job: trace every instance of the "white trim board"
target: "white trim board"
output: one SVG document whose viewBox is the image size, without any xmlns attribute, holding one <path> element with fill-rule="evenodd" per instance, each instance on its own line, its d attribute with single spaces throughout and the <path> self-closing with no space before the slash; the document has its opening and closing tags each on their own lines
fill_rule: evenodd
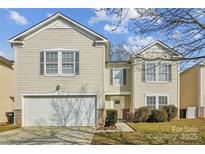
<svg viewBox="0 0 205 154">
<path fill-rule="evenodd" d="M 155 41 L 145 47 L 138 52 L 137 53 L 136 55 L 144 53 L 146 53 L 147 49 L 148 49 L 157 44 L 158 44 L 167 49 L 172 53 L 176 54 L 178 57 L 182 57 L 182 55 L 172 49 L 170 49 L 172 48 L 158 40 L 156 41 Z"/>
<path fill-rule="evenodd" d="M 131 95 L 131 92 L 125 92 L 115 93 L 109 92 L 111 93 L 107 92 L 109 93 L 105 93 L 105 95 Z"/>
</svg>

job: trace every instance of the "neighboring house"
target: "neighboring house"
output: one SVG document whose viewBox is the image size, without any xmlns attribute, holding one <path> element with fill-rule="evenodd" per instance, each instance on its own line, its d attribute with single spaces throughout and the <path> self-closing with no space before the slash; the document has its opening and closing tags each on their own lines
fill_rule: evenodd
<svg viewBox="0 0 205 154">
<path fill-rule="evenodd" d="M 203 63 L 192 66 L 191 68 L 190 68 L 180 73 L 180 109 L 186 109 L 191 107 L 195 107 L 195 116 L 198 117 L 205 117 L 205 64 Z"/>
<path fill-rule="evenodd" d="M 109 62 L 109 41 L 102 36 L 60 13 L 59 12 L 29 29 L 15 36 L 9 40 L 15 51 L 15 103 L 14 107 L 15 117 L 15 124 L 25 126 L 43 126 L 47 125 L 68 126 L 100 126 L 104 125 L 106 109 L 114 109 L 118 110 L 118 118 L 122 119 L 127 111 L 134 112 L 135 109 L 141 106 L 149 106 L 152 108 L 160 108 L 164 105 L 169 104 L 173 104 L 179 107 L 179 77 L 178 62 L 166 61 L 152 61 L 141 63 L 141 59 L 133 56 L 134 62 Z M 139 52 L 136 56 L 155 56 L 170 59 L 170 56 L 175 57 L 179 57 L 180 55 L 161 42 L 156 41 Z"/>
<path fill-rule="evenodd" d="M 1 56 L 0 57 L 0 124 L 4 124 L 7 123 L 7 119 L 6 114 L 8 112 L 13 112 L 14 94 L 14 75 L 13 66 L 13 62 Z"/>
<path fill-rule="evenodd" d="M 109 108 L 113 108 L 118 110 L 118 118 L 126 117 L 126 111 L 133 112 L 138 108 L 144 106 L 148 106 L 153 109 L 157 109 L 161 108 L 166 105 L 172 104 L 179 108 L 179 63 L 176 61 L 170 61 L 171 57 L 173 59 L 181 57 L 181 55 L 174 51 L 169 47 L 160 41 L 156 41 L 151 44 L 147 46 L 137 53 L 132 59 L 132 63 L 126 62 L 117 63 L 113 62 L 106 64 L 105 79 L 106 79 L 105 86 L 106 106 Z M 110 77 L 110 82 L 108 81 Z"/>
</svg>

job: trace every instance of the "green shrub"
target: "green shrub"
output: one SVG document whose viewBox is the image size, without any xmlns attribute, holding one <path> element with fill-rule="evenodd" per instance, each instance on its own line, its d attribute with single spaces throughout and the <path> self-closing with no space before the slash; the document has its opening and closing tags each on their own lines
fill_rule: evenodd
<svg viewBox="0 0 205 154">
<path fill-rule="evenodd" d="M 117 110 L 107 110 L 106 113 L 105 126 L 114 126 L 117 122 L 117 118 L 118 116 L 117 117 L 117 113 L 118 115 Z"/>
<path fill-rule="evenodd" d="M 138 108 L 135 112 L 135 117 L 134 121 L 137 122 L 146 122 L 148 119 L 150 113 L 150 109 L 147 107 L 142 107 Z"/>
<path fill-rule="evenodd" d="M 151 115 L 150 113 L 148 121 L 151 122 L 166 122 L 168 117 L 166 110 L 162 109 L 154 109 L 151 111 Z"/>
<path fill-rule="evenodd" d="M 176 106 L 172 105 L 166 105 L 168 106 L 164 106 L 163 109 L 166 110 L 168 116 L 167 120 L 169 121 L 173 119 L 177 116 L 177 112 L 178 110 Z"/>
</svg>

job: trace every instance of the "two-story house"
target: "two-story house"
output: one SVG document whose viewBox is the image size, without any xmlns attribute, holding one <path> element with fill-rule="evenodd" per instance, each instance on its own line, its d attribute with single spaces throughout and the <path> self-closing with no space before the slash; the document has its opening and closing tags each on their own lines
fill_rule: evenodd
<svg viewBox="0 0 205 154">
<path fill-rule="evenodd" d="M 131 62 L 111 62 L 106 65 L 106 69 L 105 80 L 106 78 L 105 89 L 106 107 L 116 109 L 118 110 L 118 118 L 120 119 L 126 116 L 126 112 L 134 112 L 138 108 L 144 106 L 148 106 L 153 109 L 159 109 L 166 105 L 172 104 L 179 108 L 179 63 L 176 59 L 182 56 L 175 51 L 174 51 L 168 46 L 160 41 L 155 41 L 136 53 L 132 58 Z"/>
<path fill-rule="evenodd" d="M 123 113 L 132 112 L 137 108 L 141 106 L 149 106 L 152 108 L 160 108 L 164 105 L 169 104 L 173 104 L 179 107 L 179 81 L 178 62 L 159 60 L 149 60 L 144 63 L 141 56 L 148 58 L 156 56 L 166 58 L 181 56 L 178 53 L 172 50 L 166 45 L 157 41 L 140 51 L 137 55 L 133 57 L 131 62 L 109 62 L 109 41 L 104 37 L 75 21 L 60 13 L 57 13 L 29 29 L 15 36 L 9 40 L 14 49 L 15 55 L 15 101 L 14 108 L 16 125 L 29 126 L 99 126 L 104 124 L 106 109 L 117 109 L 119 119 L 123 119 Z"/>
</svg>

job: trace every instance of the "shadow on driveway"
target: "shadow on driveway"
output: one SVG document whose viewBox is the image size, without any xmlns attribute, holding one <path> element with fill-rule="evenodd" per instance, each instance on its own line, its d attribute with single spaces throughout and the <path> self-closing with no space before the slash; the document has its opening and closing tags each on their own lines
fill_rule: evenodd
<svg viewBox="0 0 205 154">
<path fill-rule="evenodd" d="M 18 129 L 17 129 L 1 133 L 0 134 L 0 144 L 4 144 L 11 145 L 9 144 L 16 145 L 33 145 L 52 144 L 58 144 L 62 145 L 69 144 L 69 145 L 76 144 L 90 144 L 91 141 L 96 129 L 95 127 L 26 127 Z"/>
</svg>

